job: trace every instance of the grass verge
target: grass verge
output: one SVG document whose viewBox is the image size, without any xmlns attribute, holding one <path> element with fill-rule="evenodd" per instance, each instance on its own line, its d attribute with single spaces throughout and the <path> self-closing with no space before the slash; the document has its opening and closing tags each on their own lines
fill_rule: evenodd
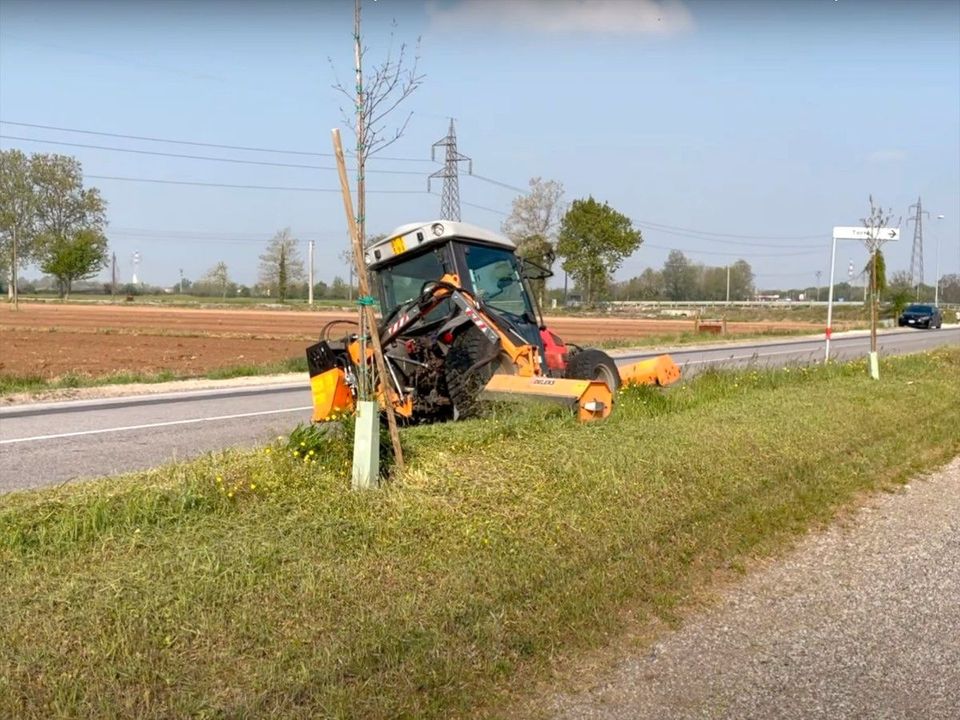
<svg viewBox="0 0 960 720">
<path fill-rule="evenodd" d="M 862 363 L 779 371 L 709 372 L 668 391 L 627 390 L 609 421 L 579 426 L 561 410 L 534 406 L 500 412 L 486 420 L 405 429 L 410 468 L 380 492 L 350 493 L 345 476 L 349 450 L 310 434 L 252 452 L 233 451 L 125 478 L 0 497 L 0 717 L 430 718 L 498 715 L 532 683 L 548 677 L 554 660 L 596 647 L 619 629 L 623 613 L 668 619 L 711 572 L 776 550 L 798 533 L 826 520 L 863 491 L 889 487 L 960 453 L 960 349 L 884 360 L 881 383 L 868 380 Z"/>
<path fill-rule="evenodd" d="M 307 371 L 306 357 L 295 357 L 282 361 L 273 363 L 240 365 L 221 368 L 198 374 L 178 373 L 168 370 L 153 373 L 125 372 L 110 373 L 105 375 L 90 375 L 79 373 L 72 373 L 53 378 L 48 378 L 38 375 L 22 375 L 0 374 L 0 396 L 25 392 L 41 392 L 60 389 L 98 387 L 108 385 L 142 383 L 152 384 L 187 379 L 220 379 Z"/>
</svg>

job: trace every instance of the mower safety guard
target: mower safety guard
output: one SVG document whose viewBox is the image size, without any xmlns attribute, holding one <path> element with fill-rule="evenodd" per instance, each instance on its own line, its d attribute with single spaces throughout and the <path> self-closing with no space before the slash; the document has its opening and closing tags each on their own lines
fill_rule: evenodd
<svg viewBox="0 0 960 720">
<path fill-rule="evenodd" d="M 606 418 L 611 412 L 613 401 L 613 392 L 603 381 L 553 378 L 540 375 L 536 376 L 527 376 L 496 374 L 488 382 L 483 389 L 482 396 L 489 399 L 503 399 L 515 401 L 524 397 L 530 397 L 540 400 L 555 401 L 575 409 L 579 420 L 584 421 Z"/>
<path fill-rule="evenodd" d="M 343 370 L 338 367 L 334 367 L 310 378 L 313 407 L 312 422 L 322 422 L 330 419 L 334 416 L 344 412 L 351 412 L 354 408 L 354 400 Z"/>
<path fill-rule="evenodd" d="M 670 355 L 665 354 L 619 368 L 622 385 L 653 385 L 666 386 L 679 380 L 681 375 L 680 369 L 673 361 Z"/>
</svg>

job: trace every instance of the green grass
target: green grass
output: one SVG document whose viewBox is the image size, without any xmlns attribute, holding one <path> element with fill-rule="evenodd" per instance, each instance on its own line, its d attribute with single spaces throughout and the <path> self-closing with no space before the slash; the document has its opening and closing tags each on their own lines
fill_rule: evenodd
<svg viewBox="0 0 960 720">
<path fill-rule="evenodd" d="M 701 332 L 693 332 L 667 333 L 628 338 L 611 338 L 593 342 L 590 346 L 608 349 L 680 346 L 704 344 L 717 344 L 734 343 L 750 340 L 770 339 L 796 337 L 813 334 L 815 330 L 780 330 L 772 329 L 753 333 L 740 333 L 723 335 Z"/>
<path fill-rule="evenodd" d="M 258 365 L 252 364 L 230 366 L 199 374 L 179 373 L 169 370 L 165 370 L 155 373 L 121 372 L 102 375 L 90 375 L 79 373 L 71 373 L 53 378 L 47 378 L 37 375 L 22 375 L 0 374 L 0 396 L 16 393 L 36 393 L 61 389 L 95 387 L 110 385 L 140 383 L 161 383 L 176 380 L 201 378 L 210 379 L 220 379 L 307 371 L 306 357 L 294 357 L 283 361 Z"/>
<path fill-rule="evenodd" d="M 529 688 L 550 679 L 552 669 L 608 642 L 630 617 L 674 619 L 714 572 L 775 551 L 808 528 L 825 522 L 865 491 L 888 488 L 960 454 L 960 349 L 883 360 L 881 382 L 868 379 L 863 363 L 777 371 L 709 372 L 670 390 L 629 389 L 608 421 L 579 425 L 560 409 L 535 405 L 500 411 L 485 420 L 404 429 L 409 468 L 380 491 L 352 494 L 345 472 L 350 450 L 306 431 L 257 451 L 231 451 L 133 476 L 0 497 L 0 717 L 425 718 L 511 716 Z"/>
</svg>

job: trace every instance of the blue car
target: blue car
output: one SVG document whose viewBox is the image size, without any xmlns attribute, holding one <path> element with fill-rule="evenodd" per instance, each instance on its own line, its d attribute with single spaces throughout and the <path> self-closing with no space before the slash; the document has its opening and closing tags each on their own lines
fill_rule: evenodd
<svg viewBox="0 0 960 720">
<path fill-rule="evenodd" d="M 921 304 L 910 304 L 900 316 L 898 320 L 898 325 L 902 327 L 913 327 L 930 329 L 935 328 L 940 328 L 942 325 L 942 315 L 939 309 L 935 305 Z"/>
</svg>

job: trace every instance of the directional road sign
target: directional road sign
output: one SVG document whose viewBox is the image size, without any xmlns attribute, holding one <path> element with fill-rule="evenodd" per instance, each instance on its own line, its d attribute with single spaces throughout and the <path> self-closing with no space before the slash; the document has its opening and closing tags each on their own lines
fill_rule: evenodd
<svg viewBox="0 0 960 720">
<path fill-rule="evenodd" d="M 870 240 L 875 238 L 871 234 L 871 229 L 860 226 L 854 226 L 850 227 L 833 227 L 833 239 L 838 240 Z M 900 234 L 899 228 L 882 227 L 873 229 L 876 234 L 876 238 L 883 242 L 899 240 Z"/>
</svg>

